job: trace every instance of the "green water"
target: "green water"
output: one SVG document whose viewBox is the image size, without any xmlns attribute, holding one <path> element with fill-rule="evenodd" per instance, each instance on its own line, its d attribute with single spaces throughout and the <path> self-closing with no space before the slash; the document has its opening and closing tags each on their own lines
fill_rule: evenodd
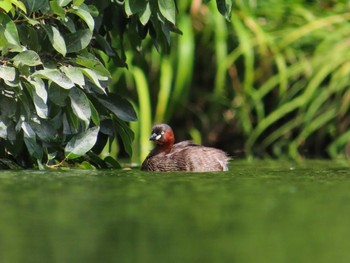
<svg viewBox="0 0 350 263">
<path fill-rule="evenodd" d="M 350 262 L 350 164 L 316 161 L 299 164 L 260 161 L 252 163 L 236 161 L 231 164 L 231 171 L 226 173 L 193 174 L 179 173 L 147 173 L 136 171 L 0 171 L 0 263 L 54 262 L 146 262 L 219 262 L 270 262 Z"/>
</svg>

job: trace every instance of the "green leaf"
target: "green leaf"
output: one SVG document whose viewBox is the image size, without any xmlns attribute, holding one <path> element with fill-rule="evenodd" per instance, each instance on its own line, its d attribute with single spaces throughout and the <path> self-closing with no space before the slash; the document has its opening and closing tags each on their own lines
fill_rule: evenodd
<svg viewBox="0 0 350 263">
<path fill-rule="evenodd" d="M 48 111 L 47 100 L 48 96 L 47 91 L 45 87 L 45 84 L 42 79 L 38 78 L 33 78 L 33 80 L 28 80 L 30 84 L 32 84 L 34 88 L 33 95 L 33 100 L 36 111 L 39 117 L 45 119 L 48 117 Z"/>
<path fill-rule="evenodd" d="M 3 0 L 5 1 L 0 1 L 0 8 L 4 10 L 7 14 L 13 7 L 11 1 L 12 0 Z"/>
<path fill-rule="evenodd" d="M 57 105 L 63 107 L 64 107 L 67 105 L 66 101 L 67 97 L 68 99 L 69 89 L 65 89 L 53 82 L 51 82 L 49 88 L 48 96 L 50 101 L 51 101 Z"/>
<path fill-rule="evenodd" d="M 26 13 L 26 8 L 23 2 L 18 0 L 11 0 L 12 4 L 14 5 L 25 13 Z"/>
<path fill-rule="evenodd" d="M 72 53 L 77 52 L 85 48 L 89 45 L 92 38 L 92 32 L 88 29 L 82 29 L 84 30 L 79 30 L 73 33 L 67 34 L 65 37 L 65 38 L 67 45 L 67 53 Z"/>
<path fill-rule="evenodd" d="M 15 66 L 18 67 L 21 65 L 35 66 L 39 65 L 43 64 L 42 63 L 38 54 L 34 51 L 30 50 L 26 50 L 18 54 L 12 59 L 14 63 Z"/>
<path fill-rule="evenodd" d="M 93 70 L 100 75 L 110 78 L 111 77 L 110 73 L 103 65 L 100 60 L 98 60 L 95 56 L 90 53 L 87 53 L 87 52 L 82 55 L 78 55 L 73 61 L 77 64 L 82 66 Z"/>
<path fill-rule="evenodd" d="M 61 142 L 62 138 L 58 135 L 56 128 L 51 124 L 51 120 L 42 120 L 41 118 L 40 122 L 35 121 L 31 122 L 30 123 L 30 124 L 32 128 L 35 132 L 38 137 L 43 141 L 49 143 L 54 143 Z"/>
<path fill-rule="evenodd" d="M 65 89 L 72 89 L 70 88 L 74 87 L 74 83 L 64 74 L 58 70 L 56 69 L 42 69 L 44 70 L 39 70 L 32 74 L 32 77 L 36 77 L 36 76 L 53 81 L 54 82 L 58 85 Z"/>
<path fill-rule="evenodd" d="M 145 9 L 147 4 L 149 4 L 145 1 L 135 0 L 125 0 L 125 14 L 126 12 L 127 16 L 130 16 L 139 12 Z"/>
<path fill-rule="evenodd" d="M 9 44 L 13 45 L 14 46 L 20 46 L 20 43 L 17 28 L 15 24 L 5 13 L 1 12 L 0 13 L 0 50 L 2 49 Z"/>
<path fill-rule="evenodd" d="M 48 36 L 51 43 L 55 50 L 64 56 L 65 56 L 67 52 L 66 43 L 63 37 L 57 28 L 53 26 L 49 25 L 44 25 L 44 28 Z"/>
<path fill-rule="evenodd" d="M 170 22 L 175 25 L 175 19 L 176 9 L 174 0 L 158 0 L 158 6 L 161 14 Z"/>
<path fill-rule="evenodd" d="M 89 11 L 89 9 L 87 5 L 86 4 L 82 4 L 79 6 L 74 6 L 73 9 L 70 9 L 69 12 L 74 14 L 80 17 L 87 25 L 91 32 L 94 30 L 94 26 L 95 24 L 94 20 Z"/>
<path fill-rule="evenodd" d="M 131 146 L 134 139 L 134 134 L 132 130 L 130 128 L 125 122 L 118 119 L 117 120 L 117 125 L 118 127 L 117 132 L 121 138 L 124 146 L 125 150 L 128 154 L 130 157 L 132 154 L 132 148 Z"/>
<path fill-rule="evenodd" d="M 37 144 L 36 138 L 36 134 L 29 124 L 26 122 L 22 122 L 21 127 L 23 131 L 24 139 L 24 141 L 29 152 L 31 156 L 35 157 L 36 159 L 41 160 L 43 156 L 43 150 L 41 146 Z"/>
<path fill-rule="evenodd" d="M 78 88 L 73 88 L 72 90 L 71 88 L 69 95 L 73 112 L 78 118 L 85 122 L 86 126 L 89 124 L 91 116 L 90 102 L 85 93 Z"/>
<path fill-rule="evenodd" d="M 71 0 L 56 0 L 58 5 L 62 7 L 66 6 L 67 5 L 73 1 Z"/>
<path fill-rule="evenodd" d="M 73 5 L 78 6 L 79 6 L 84 3 L 84 0 L 73 0 Z"/>
<path fill-rule="evenodd" d="M 49 2 L 46 0 L 27 0 L 24 2 L 26 5 L 28 13 L 30 13 L 38 11 L 47 12 L 49 9 Z"/>
<path fill-rule="evenodd" d="M 100 98 L 99 96 L 98 100 L 101 104 L 114 114 L 115 114 L 115 116 L 124 121 L 136 121 L 137 117 L 133 107 L 129 101 L 115 94 L 108 94 L 108 97 Z"/>
<path fill-rule="evenodd" d="M 94 124 L 96 125 L 100 125 L 100 120 L 99 113 L 91 101 L 89 101 L 90 105 L 91 113 L 91 118 Z"/>
<path fill-rule="evenodd" d="M 60 20 L 62 24 L 63 25 L 68 29 L 70 33 L 74 33 L 76 32 L 76 28 L 73 20 L 69 17 L 65 16 L 65 17 L 60 18 Z"/>
<path fill-rule="evenodd" d="M 121 166 L 119 162 L 112 157 L 110 156 L 108 156 L 104 158 L 105 163 L 106 163 L 110 166 L 115 169 L 121 169 Z"/>
<path fill-rule="evenodd" d="M 147 3 L 146 7 L 139 15 L 139 19 L 142 24 L 143 25 L 145 26 L 148 22 L 150 18 L 151 14 L 151 11 L 149 3 Z"/>
<path fill-rule="evenodd" d="M 63 7 L 59 4 L 57 0 L 52 0 L 51 2 L 50 0 L 50 5 L 51 9 L 53 12 L 55 14 L 61 17 L 65 17 L 65 11 Z"/>
<path fill-rule="evenodd" d="M 65 73 L 68 78 L 73 82 L 81 87 L 82 87 L 85 85 L 85 81 L 84 76 L 80 69 L 76 67 L 70 66 L 62 66 L 60 69 L 61 71 Z"/>
<path fill-rule="evenodd" d="M 3 79 L 9 81 L 14 81 L 16 76 L 16 71 L 14 67 L 4 66 L 6 65 L 0 65 L 0 79 Z"/>
<path fill-rule="evenodd" d="M 232 0 L 216 0 L 217 6 L 217 8 L 222 15 L 229 21 L 230 21 L 231 17 L 232 7 Z"/>
<path fill-rule="evenodd" d="M 83 132 L 73 137 L 67 144 L 65 148 L 65 155 L 67 159 L 74 159 L 79 157 L 87 153 L 95 144 L 96 143 L 99 130 L 99 127 L 93 127 L 84 132 Z"/>
<path fill-rule="evenodd" d="M 107 77 L 103 76 L 102 76 L 98 74 L 93 70 L 88 69 L 84 68 L 80 68 L 80 69 L 83 73 L 86 76 L 104 93 L 105 93 L 105 89 L 101 86 L 100 81 L 100 80 L 105 81 L 109 80 L 108 79 Z"/>
</svg>

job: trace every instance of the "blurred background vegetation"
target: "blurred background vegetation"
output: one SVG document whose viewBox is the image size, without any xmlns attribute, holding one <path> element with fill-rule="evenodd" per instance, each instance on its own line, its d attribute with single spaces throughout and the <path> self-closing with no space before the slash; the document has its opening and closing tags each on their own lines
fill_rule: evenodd
<svg viewBox="0 0 350 263">
<path fill-rule="evenodd" d="M 235 0 L 230 21 L 218 13 L 215 1 L 205 4 L 200 0 L 178 0 L 177 5 L 178 10 L 177 25 L 183 35 L 172 34 L 171 51 L 168 55 L 158 53 L 150 39 L 146 38 L 139 47 L 139 53 L 126 52 L 128 69 L 115 67 L 112 63 L 108 67 L 112 74 L 112 88 L 121 92 L 133 102 L 139 118 L 138 122 L 131 123 L 131 127 L 135 134 L 132 162 L 139 163 L 152 147 L 148 140 L 152 124 L 162 122 L 169 123 L 174 129 L 177 140 L 190 139 L 203 144 L 222 148 L 235 158 L 246 157 L 280 157 L 292 159 L 330 157 L 345 157 L 349 154 L 350 129 L 349 107 L 350 97 L 349 81 L 350 75 L 350 5 L 348 1 L 312 0 L 285 1 L 281 0 Z"/>
<path fill-rule="evenodd" d="M 299 159 L 308 158 L 346 158 L 350 153 L 349 85 L 350 71 L 350 5 L 348 1 L 316 0 L 283 1 L 279 0 L 211 0 L 104 1 L 90 0 L 6 0 L 0 2 L 0 85 L 0 125 L 0 158 L 11 158 L 25 167 L 52 165 L 64 165 L 66 161 L 77 164 L 86 159 L 97 167 L 120 167 L 114 157 L 131 159 L 133 163 L 139 164 L 153 147 L 148 139 L 153 123 L 168 122 L 175 131 L 177 140 L 191 139 L 198 143 L 223 149 L 234 158 L 266 157 Z"/>
</svg>

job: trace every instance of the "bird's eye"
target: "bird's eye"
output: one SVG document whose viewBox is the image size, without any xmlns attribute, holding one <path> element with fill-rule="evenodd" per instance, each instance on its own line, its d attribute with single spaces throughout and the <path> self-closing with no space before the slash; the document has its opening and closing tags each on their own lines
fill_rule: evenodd
<svg viewBox="0 0 350 263">
<path fill-rule="evenodd" d="M 163 131 L 160 133 L 163 135 L 166 133 Z"/>
</svg>

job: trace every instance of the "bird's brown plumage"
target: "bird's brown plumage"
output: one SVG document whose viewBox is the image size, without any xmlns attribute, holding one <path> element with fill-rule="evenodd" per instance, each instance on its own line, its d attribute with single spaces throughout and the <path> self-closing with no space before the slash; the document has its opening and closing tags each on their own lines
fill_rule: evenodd
<svg viewBox="0 0 350 263">
<path fill-rule="evenodd" d="M 156 145 L 155 147 L 146 158 L 142 164 L 141 169 L 147 171 L 191 171 L 195 172 L 218 171 L 227 171 L 228 169 L 227 165 L 230 158 L 228 157 L 226 153 L 221 150 L 196 144 L 190 141 L 185 141 L 174 144 L 175 138 L 172 130 L 170 126 L 165 124 L 160 124 L 153 127 L 150 139 L 154 141 Z"/>
</svg>

